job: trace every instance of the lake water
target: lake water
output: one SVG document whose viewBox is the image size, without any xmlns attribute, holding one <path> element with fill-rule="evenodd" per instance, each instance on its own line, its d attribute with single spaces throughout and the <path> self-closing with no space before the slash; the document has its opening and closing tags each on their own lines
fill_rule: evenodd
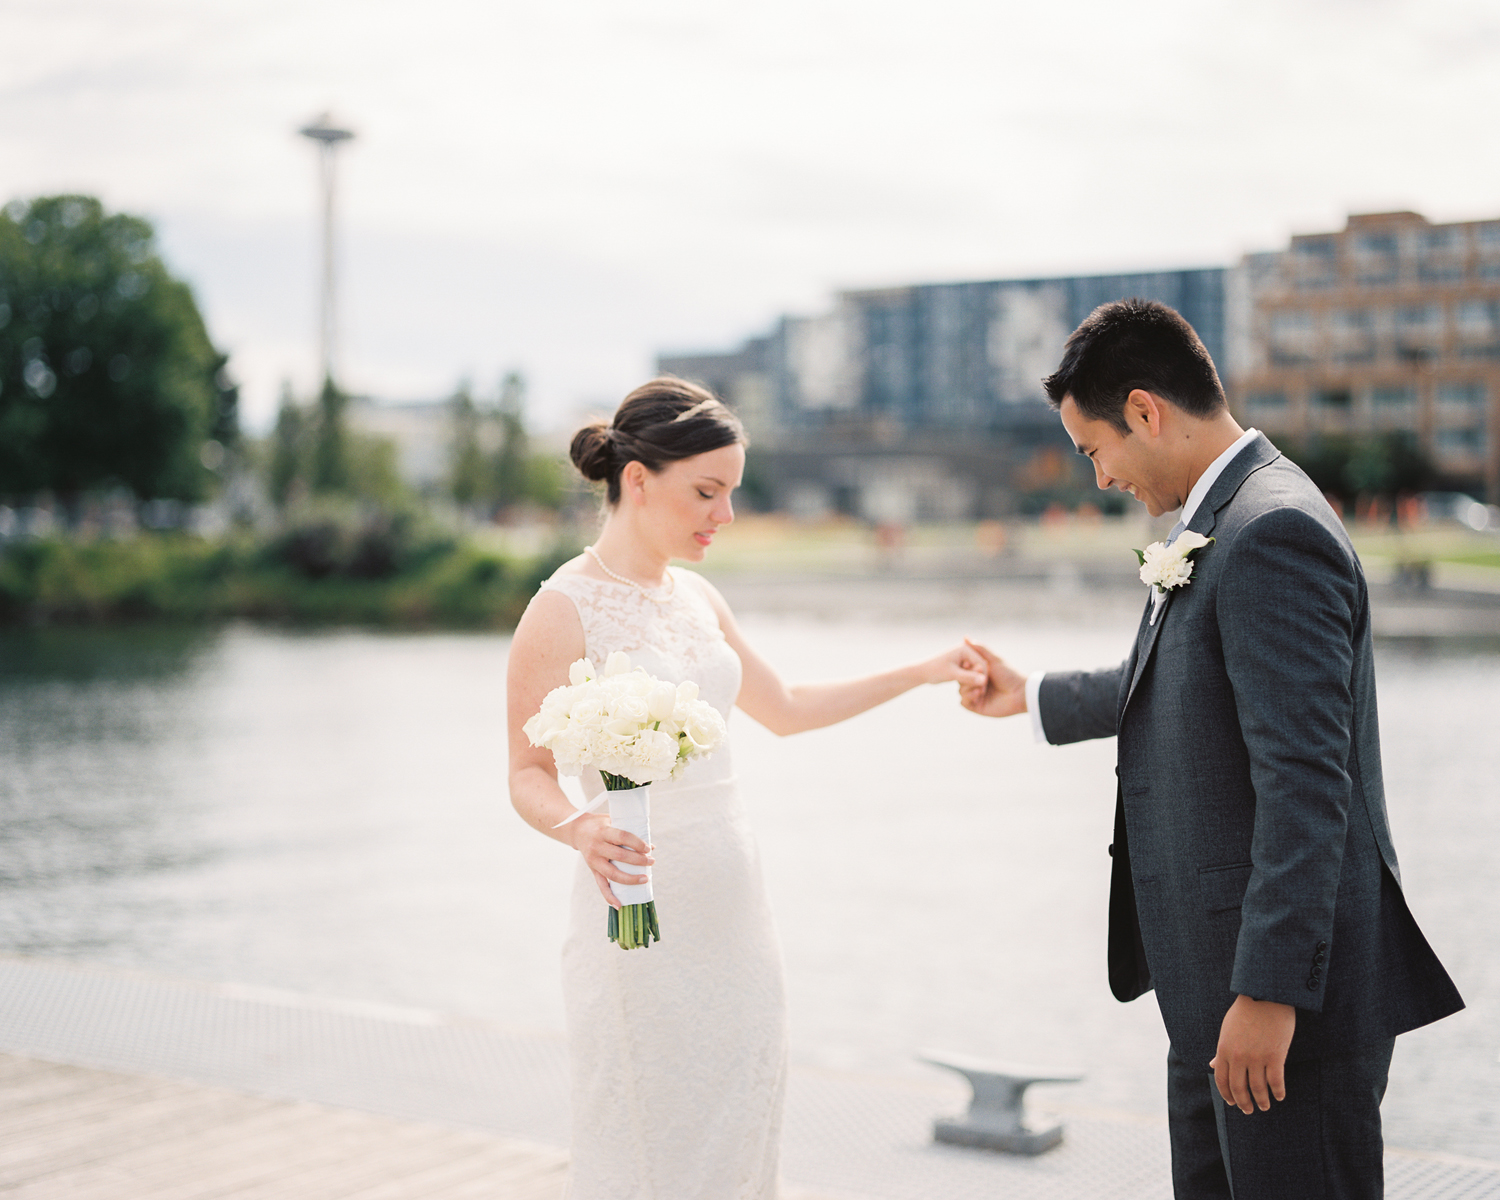
<svg viewBox="0 0 1500 1200">
<path fill-rule="evenodd" d="M 572 853 L 526 828 L 506 800 L 503 681 L 508 639 L 486 635 L 301 634 L 237 626 L 216 632 L 31 631 L 0 634 L 0 950 L 476 1015 L 525 1031 L 563 1028 L 557 971 Z M 738 713 L 731 724 L 739 773 L 757 829 L 786 954 L 795 1060 L 831 1068 L 925 1077 L 912 1054 L 924 1046 L 1080 1067 L 1088 1081 L 1054 1095 L 1057 1103 L 1162 1113 L 1166 1039 L 1150 998 L 1122 1007 L 1109 996 L 1103 971 L 1114 744 L 1037 747 L 1022 721 L 988 722 L 960 711 L 948 689 L 924 689 L 838 728 L 778 740 Z M 1379 685 L 1390 812 L 1412 908 L 1471 1005 L 1466 1012 L 1400 1040 L 1386 1115 L 1391 1144 L 1500 1159 L 1500 928 L 1491 894 L 1500 875 L 1500 655 L 1381 649 Z M 746 634 L 790 679 L 853 675 L 934 652 L 964 632 L 981 636 L 1024 667 L 1098 666 L 1121 658 L 1135 627 L 1129 608 L 1111 607 L 1082 622 L 1041 615 L 1019 622 L 745 615 Z"/>
</svg>

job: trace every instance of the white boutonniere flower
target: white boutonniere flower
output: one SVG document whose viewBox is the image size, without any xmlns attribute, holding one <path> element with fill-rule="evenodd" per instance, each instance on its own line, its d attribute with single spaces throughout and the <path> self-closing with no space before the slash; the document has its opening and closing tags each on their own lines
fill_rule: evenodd
<svg viewBox="0 0 1500 1200">
<path fill-rule="evenodd" d="M 1163 542 L 1154 542 L 1144 550 L 1135 549 L 1140 565 L 1140 579 L 1161 593 L 1189 584 L 1193 569 L 1193 556 L 1216 540 L 1191 531 L 1183 531 L 1170 546 Z"/>
</svg>

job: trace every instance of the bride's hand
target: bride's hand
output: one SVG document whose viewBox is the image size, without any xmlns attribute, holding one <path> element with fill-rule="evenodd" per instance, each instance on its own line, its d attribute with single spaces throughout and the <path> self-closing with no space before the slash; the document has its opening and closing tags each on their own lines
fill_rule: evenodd
<svg viewBox="0 0 1500 1200">
<path fill-rule="evenodd" d="M 650 848 L 635 835 L 612 826 L 604 814 L 589 814 L 576 821 L 571 844 L 583 857 L 605 899 L 612 907 L 620 908 L 621 904 L 609 887 L 609 881 L 625 884 L 643 884 L 649 881 L 647 876 L 629 874 L 615 867 L 611 860 L 643 866 L 653 866 L 655 859 L 649 855 Z"/>
<path fill-rule="evenodd" d="M 984 688 L 987 679 L 985 662 L 979 653 L 965 642 L 921 665 L 923 681 L 929 684 L 957 682 L 961 692 L 969 692 Z"/>
<path fill-rule="evenodd" d="M 961 687 L 961 702 L 964 707 L 977 714 L 998 717 L 1010 716 L 1027 711 L 1026 690 L 1026 677 L 1011 667 L 986 647 L 972 642 L 966 643 L 981 661 L 984 674 L 982 685 L 977 688 Z"/>
</svg>

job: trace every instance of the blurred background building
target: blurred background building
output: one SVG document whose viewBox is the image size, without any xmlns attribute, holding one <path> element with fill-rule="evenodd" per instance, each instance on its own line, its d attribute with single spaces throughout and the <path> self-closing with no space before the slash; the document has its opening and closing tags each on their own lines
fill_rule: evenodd
<svg viewBox="0 0 1500 1200">
<path fill-rule="evenodd" d="M 1238 413 L 1274 437 L 1362 439 L 1395 432 L 1408 434 L 1449 485 L 1500 500 L 1500 412 L 1500 220 L 1433 225 L 1412 211 L 1351 216 L 1344 231 L 1295 237 L 1287 251 L 1250 255 L 1229 277 L 1231 391 Z"/>
<path fill-rule="evenodd" d="M 1414 212 L 1352 216 L 1343 232 L 1294 237 L 1287 250 L 1249 255 L 1235 267 L 1094 276 L 919 285 L 841 293 L 827 314 L 782 317 L 771 332 L 726 353 L 660 355 L 658 369 L 707 383 L 740 412 L 755 443 L 747 486 L 769 506 L 809 515 L 834 509 L 876 521 L 985 518 L 1035 510 L 1090 485 L 1091 476 L 1068 459 L 1073 449 L 1045 402 L 1040 380 L 1055 368 L 1068 333 L 1097 305 L 1131 295 L 1160 300 L 1191 321 L 1218 363 L 1236 415 L 1307 456 L 1341 444 L 1346 464 L 1359 440 L 1403 434 L 1438 484 L 1500 497 L 1500 416 L 1500 220 L 1433 226 Z"/>
</svg>

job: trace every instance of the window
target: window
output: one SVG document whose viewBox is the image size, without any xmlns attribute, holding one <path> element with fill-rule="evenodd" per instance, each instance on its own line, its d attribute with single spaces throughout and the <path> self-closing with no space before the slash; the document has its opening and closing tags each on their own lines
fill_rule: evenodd
<svg viewBox="0 0 1500 1200">
<path fill-rule="evenodd" d="M 1434 444 L 1439 454 L 1447 456 L 1477 456 L 1484 452 L 1484 435 L 1482 427 L 1474 426 L 1451 428 L 1439 428 L 1434 435 Z"/>
<path fill-rule="evenodd" d="M 1391 282 L 1397 278 L 1399 271 L 1399 256 L 1398 241 L 1394 234 L 1371 234 L 1359 235 L 1353 239 L 1351 244 L 1355 273 L 1362 282 L 1371 283 Z"/>
<path fill-rule="evenodd" d="M 1463 228 L 1447 227 L 1427 231 L 1419 241 L 1419 277 L 1429 281 L 1441 281 L 1461 278 L 1464 273 L 1465 241 Z"/>
<path fill-rule="evenodd" d="M 1337 274 L 1337 240 L 1331 236 L 1295 239 L 1293 243 L 1293 270 L 1299 286 L 1322 287 L 1333 282 Z"/>
<path fill-rule="evenodd" d="M 1500 222 L 1491 222 L 1476 226 L 1474 232 L 1477 255 L 1477 273 L 1484 278 L 1500 278 Z"/>
<path fill-rule="evenodd" d="M 1454 307 L 1454 326 L 1459 344 L 1459 351 L 1462 357 L 1500 357 L 1500 302 L 1477 300 L 1460 303 Z"/>
<path fill-rule="evenodd" d="M 1443 330 L 1443 316 L 1441 305 L 1431 304 L 1401 307 L 1396 310 L 1397 354 L 1403 358 L 1417 360 L 1435 357 L 1440 347 Z"/>
<path fill-rule="evenodd" d="M 1269 326 L 1270 338 L 1270 355 L 1273 362 L 1282 365 L 1312 362 L 1316 348 L 1316 327 L 1312 313 L 1302 310 L 1285 310 L 1271 314 Z"/>
<path fill-rule="evenodd" d="M 1371 392 L 1371 403 L 1374 408 L 1390 410 L 1414 408 L 1416 403 L 1415 390 L 1409 387 L 1374 387 Z"/>
<path fill-rule="evenodd" d="M 1347 412 L 1352 406 L 1352 392 L 1346 388 L 1317 389 L 1313 394 L 1313 402 L 1315 407 L 1327 411 L 1340 411 Z"/>
<path fill-rule="evenodd" d="M 1485 385 L 1481 382 L 1439 383 L 1437 390 L 1437 405 L 1441 409 L 1466 411 L 1478 409 L 1482 411 L 1487 398 Z"/>
<path fill-rule="evenodd" d="M 1363 362 L 1373 359 L 1375 352 L 1374 320 L 1372 311 L 1366 309 L 1335 310 L 1329 314 L 1329 341 L 1331 355 L 1336 362 Z"/>
<path fill-rule="evenodd" d="M 1255 392 L 1246 396 L 1245 405 L 1247 412 L 1254 413 L 1273 414 L 1281 412 L 1287 408 L 1287 397 L 1285 393 L 1280 391 Z"/>
</svg>

